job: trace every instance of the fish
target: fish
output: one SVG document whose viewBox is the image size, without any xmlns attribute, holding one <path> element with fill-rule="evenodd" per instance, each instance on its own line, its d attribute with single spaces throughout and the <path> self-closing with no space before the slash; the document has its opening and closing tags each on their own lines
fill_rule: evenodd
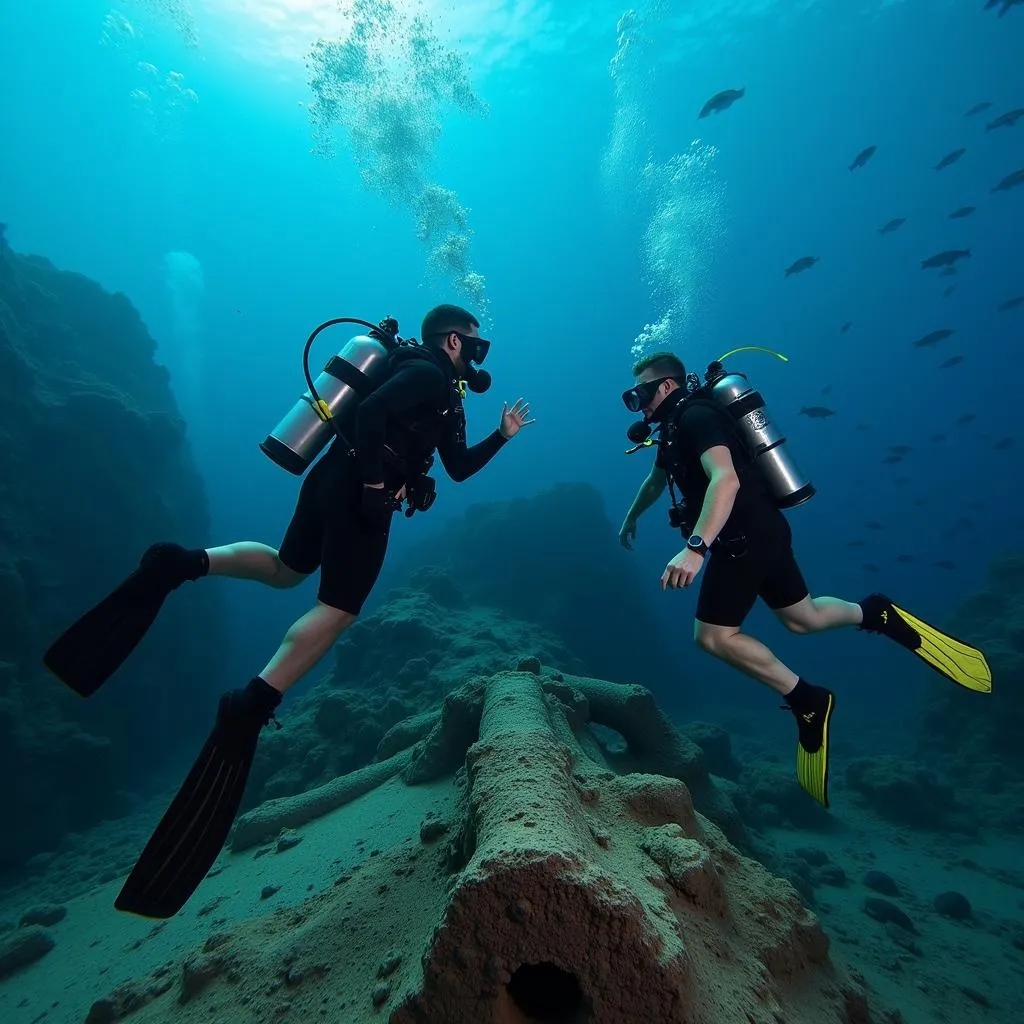
<svg viewBox="0 0 1024 1024">
<path fill-rule="evenodd" d="M 896 562 L 902 564 L 910 564 L 915 562 L 916 560 L 914 556 L 907 554 L 898 554 L 895 559 Z"/>
<path fill-rule="evenodd" d="M 940 433 L 933 435 L 930 439 L 931 441 L 936 443 L 945 441 L 947 435 Z"/>
<path fill-rule="evenodd" d="M 947 570 L 955 570 L 956 566 L 953 562 L 946 560 L 935 561 L 934 565 L 939 568 Z"/>
<path fill-rule="evenodd" d="M 997 451 L 1003 451 L 1008 449 L 1014 445 L 1014 438 L 1009 436 L 1002 438 L 993 445 L 993 449 Z"/>
<path fill-rule="evenodd" d="M 813 406 L 809 407 L 803 406 L 800 411 L 799 415 L 805 415 L 812 419 L 821 418 L 827 418 L 836 415 L 834 411 L 826 407 L 820 406 Z"/>
<path fill-rule="evenodd" d="M 875 573 L 879 572 L 878 566 L 866 562 L 863 566 L 864 570 L 870 572 Z"/>
<path fill-rule="evenodd" d="M 869 529 L 879 531 L 883 529 L 883 525 L 875 521 L 869 521 L 864 525 Z"/>
<path fill-rule="evenodd" d="M 886 223 L 883 227 L 877 229 L 879 234 L 888 234 L 895 231 L 906 222 L 906 218 L 894 218 Z"/>
<path fill-rule="evenodd" d="M 938 276 L 942 277 L 953 276 L 957 274 L 957 270 L 955 266 L 947 266 L 940 271 Z"/>
<path fill-rule="evenodd" d="M 966 152 L 966 148 L 961 148 L 951 152 L 941 159 L 938 164 L 934 166 L 934 170 L 938 171 L 942 170 L 958 161 Z"/>
<path fill-rule="evenodd" d="M 725 111 L 745 95 L 745 86 L 738 89 L 726 89 L 716 94 L 705 103 L 697 118 L 702 119 L 712 114 L 717 114 Z"/>
<path fill-rule="evenodd" d="M 840 334 L 845 334 L 849 330 L 852 325 L 852 322 L 845 322 L 840 329 Z"/>
<path fill-rule="evenodd" d="M 964 116 L 967 117 L 972 117 L 988 109 L 993 105 L 991 101 L 981 101 L 968 110 Z"/>
<path fill-rule="evenodd" d="M 969 412 L 962 415 L 955 421 L 957 425 L 966 425 L 972 422 L 976 419 L 976 414 Z"/>
<path fill-rule="evenodd" d="M 861 423 L 856 425 L 855 429 L 859 431 L 866 431 L 868 428 L 868 424 Z"/>
<path fill-rule="evenodd" d="M 856 539 L 849 542 L 847 546 L 852 547 L 861 547 L 865 544 L 864 540 L 860 539 Z"/>
<path fill-rule="evenodd" d="M 832 389 L 832 385 L 827 385 L 822 389 L 821 394 L 824 395 L 829 394 Z"/>
<path fill-rule="evenodd" d="M 913 347 L 921 348 L 931 346 L 951 336 L 956 332 L 952 329 L 940 329 L 931 332 L 913 343 Z"/>
<path fill-rule="evenodd" d="M 1002 312 L 1011 310 L 1024 304 L 1024 296 L 1016 296 L 1005 301 L 998 306 L 997 309 Z"/>
<path fill-rule="evenodd" d="M 921 261 L 921 265 L 922 269 L 931 269 L 955 265 L 957 261 L 971 256 L 971 249 L 963 250 L 947 250 Z"/>
<path fill-rule="evenodd" d="M 943 298 L 948 298 L 955 290 L 955 286 L 950 285 L 946 288 L 943 293 Z"/>
<path fill-rule="evenodd" d="M 1002 18 L 1012 7 L 1022 3 L 1024 0 L 1003 0 L 1003 5 L 999 12 L 998 17 Z"/>
<path fill-rule="evenodd" d="M 938 368 L 950 368 L 962 362 L 964 358 L 962 355 L 953 355 L 940 364 Z"/>
<path fill-rule="evenodd" d="M 960 208 L 959 208 L 948 215 L 948 219 L 962 219 L 969 216 L 976 211 L 976 207 L 972 206 L 965 206 Z"/>
<path fill-rule="evenodd" d="M 905 455 L 911 452 L 912 450 L 911 446 L 900 444 L 902 445 L 893 445 L 889 446 L 889 450 L 898 455 Z"/>
<path fill-rule="evenodd" d="M 1017 108 L 997 117 L 986 125 L 986 131 L 991 131 L 1001 127 L 1013 127 L 1020 118 L 1024 117 L 1024 108 Z"/>
<path fill-rule="evenodd" d="M 1009 174 L 990 190 L 993 193 L 1001 191 L 1008 191 L 1014 188 L 1024 185 L 1024 167 Z"/>
<path fill-rule="evenodd" d="M 856 157 L 848 169 L 852 171 L 856 169 L 861 168 L 870 160 L 877 150 L 877 146 L 871 145 L 860 152 Z"/>
<path fill-rule="evenodd" d="M 897 464 L 903 461 L 902 456 L 898 455 L 890 455 L 882 460 L 883 464 Z"/>
<path fill-rule="evenodd" d="M 790 267 L 786 269 L 784 276 L 787 278 L 792 275 L 800 273 L 809 269 L 820 259 L 815 256 L 805 256 L 795 261 Z"/>
</svg>

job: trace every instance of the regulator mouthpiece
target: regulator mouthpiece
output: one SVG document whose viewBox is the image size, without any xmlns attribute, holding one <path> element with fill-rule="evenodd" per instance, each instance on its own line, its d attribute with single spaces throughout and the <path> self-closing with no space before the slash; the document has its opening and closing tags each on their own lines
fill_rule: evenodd
<svg viewBox="0 0 1024 1024">
<path fill-rule="evenodd" d="M 487 371 L 471 365 L 468 365 L 466 375 L 466 384 L 470 391 L 476 394 L 482 394 L 487 392 L 491 386 L 492 382 L 491 374 Z"/>
</svg>

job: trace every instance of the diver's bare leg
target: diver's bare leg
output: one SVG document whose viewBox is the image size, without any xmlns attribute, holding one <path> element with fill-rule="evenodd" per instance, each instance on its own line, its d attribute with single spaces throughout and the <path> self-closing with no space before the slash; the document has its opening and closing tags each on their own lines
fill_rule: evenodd
<svg viewBox="0 0 1024 1024">
<path fill-rule="evenodd" d="M 358 617 L 353 614 L 318 602 L 316 606 L 295 622 L 287 632 L 278 650 L 261 673 L 260 677 L 281 693 L 285 692 L 322 658 L 330 649 L 339 637 Z"/>
<path fill-rule="evenodd" d="M 265 544 L 249 541 L 243 541 L 208 549 L 209 565 L 209 575 L 256 581 L 277 589 L 288 589 L 301 583 L 309 575 L 299 573 L 282 563 L 277 550 Z"/>
</svg>

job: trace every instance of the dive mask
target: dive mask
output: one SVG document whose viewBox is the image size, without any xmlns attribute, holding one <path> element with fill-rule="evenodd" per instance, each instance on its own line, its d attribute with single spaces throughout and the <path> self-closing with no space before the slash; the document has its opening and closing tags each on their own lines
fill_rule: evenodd
<svg viewBox="0 0 1024 1024">
<path fill-rule="evenodd" d="M 639 412 L 650 403 L 658 389 L 666 380 L 672 379 L 671 375 L 638 384 L 622 393 L 622 400 L 627 410 L 634 413 Z"/>
<path fill-rule="evenodd" d="M 458 336 L 462 344 L 462 357 L 467 366 L 471 363 L 479 365 L 483 363 L 489 351 L 491 341 L 480 337 L 467 335 L 457 331 L 451 331 Z"/>
</svg>

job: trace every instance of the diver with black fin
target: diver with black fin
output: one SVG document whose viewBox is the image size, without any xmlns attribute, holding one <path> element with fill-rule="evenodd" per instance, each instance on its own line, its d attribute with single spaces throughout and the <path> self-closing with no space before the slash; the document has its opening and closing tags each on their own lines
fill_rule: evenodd
<svg viewBox="0 0 1024 1024">
<path fill-rule="evenodd" d="M 822 805 L 828 807 L 829 730 L 836 701 L 832 690 L 812 684 L 782 663 L 766 646 L 740 629 L 759 597 L 791 632 L 805 634 L 846 626 L 879 633 L 901 644 L 950 680 L 975 692 L 991 693 L 991 672 L 982 652 L 936 629 L 878 593 L 857 602 L 811 596 L 793 552 L 791 529 L 783 511 L 807 502 L 816 492 L 796 466 L 760 395 L 742 373 L 727 372 L 721 362 L 740 348 L 709 365 L 703 384 L 673 352 L 659 352 L 643 358 L 633 368 L 635 384 L 621 395 L 627 409 L 644 417 L 628 429 L 633 452 L 657 445 L 655 463 L 627 513 L 619 534 L 621 544 L 630 549 L 640 515 L 654 504 L 668 487 L 672 503 L 668 521 L 686 537 L 686 547 L 668 562 L 661 579 L 663 590 L 690 587 L 703 570 L 695 617 L 695 642 L 704 650 L 777 691 L 795 717 L 798 730 L 797 777 L 801 786 Z"/>
<path fill-rule="evenodd" d="M 246 686 L 221 696 L 214 727 L 194 765 L 114 901 L 118 909 L 149 918 L 170 918 L 188 901 L 219 855 L 238 811 L 262 729 L 271 722 L 284 693 L 321 659 L 357 618 L 382 569 L 394 513 L 406 502 L 405 516 L 431 508 L 437 492 L 429 474 L 436 451 L 449 477 L 459 483 L 478 473 L 521 428 L 534 422 L 524 401 L 504 405 L 497 428 L 477 444 L 466 446 L 465 390 L 484 394 L 491 384 L 489 372 L 480 369 L 491 343 L 479 335 L 479 320 L 462 307 L 445 304 L 428 311 L 422 323 L 421 341 L 399 338 L 397 321 L 388 318 L 377 324 L 341 317 L 318 326 L 307 340 L 302 360 L 308 389 L 260 447 L 279 466 L 299 476 L 324 452 L 302 483 L 296 507 L 279 549 L 249 541 L 194 551 L 166 541 L 147 549 L 137 569 L 112 593 L 70 627 L 46 652 L 43 664 L 82 697 L 96 692 L 138 645 L 173 589 L 207 575 L 253 580 L 278 589 L 295 587 L 319 569 L 317 604 L 289 628 L 275 655 Z M 314 381 L 309 373 L 308 352 L 319 332 L 338 323 L 358 323 L 369 330 L 351 340 Z"/>
</svg>

